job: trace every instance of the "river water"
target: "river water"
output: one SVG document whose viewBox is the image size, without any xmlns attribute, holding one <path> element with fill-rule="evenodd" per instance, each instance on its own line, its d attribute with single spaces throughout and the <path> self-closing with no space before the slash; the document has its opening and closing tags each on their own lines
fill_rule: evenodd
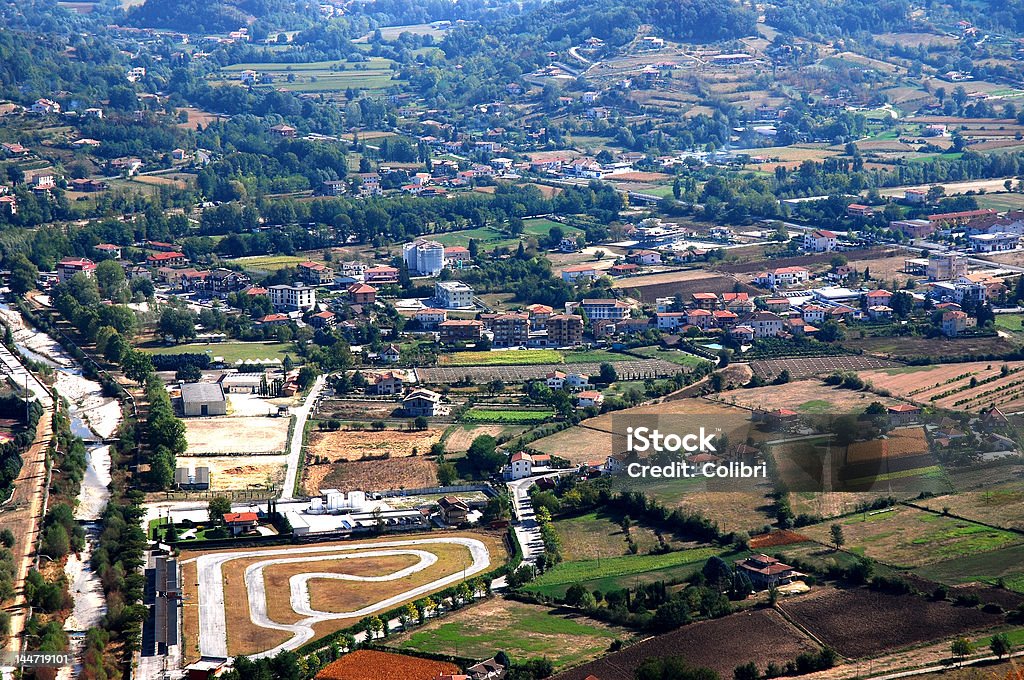
<svg viewBox="0 0 1024 680">
<path fill-rule="evenodd" d="M 71 637 L 71 646 L 76 658 L 76 668 L 63 670 L 58 677 L 67 678 L 78 675 L 81 669 L 82 635 L 90 628 L 98 626 L 107 609 L 100 580 L 90 565 L 91 555 L 101 527 L 99 522 L 110 498 L 111 466 L 110 446 L 101 442 L 115 434 L 121 419 L 120 403 L 115 399 L 104 396 L 102 385 L 96 381 L 85 378 L 78 363 L 52 338 L 27 326 L 18 312 L 0 303 L 0 318 L 11 327 L 17 348 L 22 355 L 54 369 L 56 391 L 68 402 L 72 432 L 87 442 L 87 466 L 75 510 L 75 518 L 83 524 L 87 537 L 86 545 L 82 552 L 68 556 L 65 568 L 74 607 L 64 626 Z"/>
</svg>

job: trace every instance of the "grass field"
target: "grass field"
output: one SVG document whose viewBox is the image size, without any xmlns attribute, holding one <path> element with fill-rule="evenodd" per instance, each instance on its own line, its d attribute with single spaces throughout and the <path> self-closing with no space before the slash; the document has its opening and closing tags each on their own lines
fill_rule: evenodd
<svg viewBox="0 0 1024 680">
<path fill-rule="evenodd" d="M 533 219 L 525 220 L 523 233 L 528 236 L 541 237 L 547 237 L 551 228 L 557 227 L 562 230 L 563 234 L 567 236 L 584 233 L 582 229 L 544 218 Z"/>
<path fill-rule="evenodd" d="M 699 357 L 682 351 L 674 350 L 662 350 L 656 346 L 632 348 L 629 352 L 650 358 L 662 359 L 675 364 L 691 368 L 694 368 L 707 361 Z"/>
<path fill-rule="evenodd" d="M 212 356 L 222 357 L 225 362 L 229 364 L 246 359 L 283 359 L 288 354 L 294 359 L 299 359 L 294 347 L 291 343 L 269 342 L 223 342 L 221 343 L 197 343 L 168 346 L 146 347 L 139 347 L 140 350 L 153 354 L 180 354 L 185 353 L 208 354 Z"/>
<path fill-rule="evenodd" d="M 599 349 L 592 350 L 564 352 L 564 360 L 566 364 L 577 363 L 612 363 L 618 361 L 626 361 L 635 358 L 625 354 Z"/>
<path fill-rule="evenodd" d="M 1024 545 L 1016 545 L 999 550 L 970 555 L 929 565 L 915 571 L 919 576 L 951 585 L 963 583 L 980 582 L 995 585 L 1002 581 L 1006 588 L 1024 593 Z"/>
<path fill-rule="evenodd" d="M 1020 314 L 1000 314 L 995 316 L 995 324 L 997 328 L 1017 333 L 1024 331 L 1024 315 Z"/>
<path fill-rule="evenodd" d="M 438 654 L 454 654 L 471 658 L 488 658 L 498 650 L 504 650 L 513 658 L 548 658 L 557 669 L 594 658 L 606 650 L 613 640 L 632 637 L 629 632 L 578 616 L 575 612 L 563 614 L 543 606 L 495 598 L 431 622 L 395 639 L 392 644 L 398 648 Z"/>
<path fill-rule="evenodd" d="M 899 505 L 892 511 L 871 515 L 858 515 L 840 521 L 846 540 L 846 549 L 854 553 L 866 556 L 894 567 L 907 568 L 921 567 L 938 562 L 998 550 L 1024 542 L 1018 534 L 991 528 L 975 523 Z M 830 543 L 830 522 L 799 529 L 801 533 L 824 544 Z"/>
<path fill-rule="evenodd" d="M 536 350 L 517 350 L 482 352 L 458 352 L 441 355 L 439 359 L 439 365 L 448 366 L 508 366 L 563 363 L 563 354 L 555 350 L 543 349 Z"/>
<path fill-rule="evenodd" d="M 492 422 L 514 424 L 521 424 L 542 422 L 553 417 L 555 411 L 547 410 L 527 410 L 472 408 L 463 414 L 463 419 L 470 422 Z"/>
<path fill-rule="evenodd" d="M 232 76 L 245 70 L 252 70 L 271 75 L 274 79 L 274 87 L 289 91 L 302 92 L 340 92 L 348 88 L 371 89 L 379 89 L 392 85 L 394 73 L 391 69 L 391 60 L 380 57 L 371 57 L 367 61 L 356 64 L 345 61 L 326 61 L 290 64 L 270 63 L 250 63 L 234 64 L 222 69 L 223 74 Z"/>
<path fill-rule="evenodd" d="M 527 586 L 528 590 L 547 595 L 562 595 L 567 587 L 575 583 L 583 584 L 589 589 L 599 589 L 603 591 L 620 588 L 640 582 L 681 579 L 701 568 L 708 558 L 723 552 L 715 548 L 696 548 L 657 555 L 631 555 L 560 563 L 540 576 Z"/>
<path fill-rule="evenodd" d="M 1001 212 L 1015 210 L 1019 210 L 1024 208 L 1024 194 L 1018 193 L 987 193 L 976 197 L 979 209 L 990 208 Z"/>
</svg>

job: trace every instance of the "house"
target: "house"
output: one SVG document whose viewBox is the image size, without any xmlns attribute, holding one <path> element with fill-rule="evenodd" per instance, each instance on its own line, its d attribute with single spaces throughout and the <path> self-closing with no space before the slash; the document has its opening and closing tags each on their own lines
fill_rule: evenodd
<svg viewBox="0 0 1024 680">
<path fill-rule="evenodd" d="M 846 211 L 846 215 L 850 217 L 861 218 L 870 218 L 874 216 L 874 211 L 872 207 L 862 204 L 852 203 L 847 206 Z"/>
<path fill-rule="evenodd" d="M 593 265 L 582 264 L 567 267 L 562 270 L 561 275 L 563 281 L 570 283 L 574 283 L 581 280 L 594 279 L 598 277 L 597 270 Z"/>
<path fill-rule="evenodd" d="M 758 285 L 771 288 L 791 286 L 808 281 L 810 275 L 810 271 L 804 267 L 794 266 L 789 267 L 784 267 L 758 274 L 753 281 Z"/>
<path fill-rule="evenodd" d="M 321 191 L 324 196 L 343 196 L 347 191 L 347 183 L 343 180 L 324 180 L 321 185 Z"/>
<path fill-rule="evenodd" d="M 786 297 L 771 297 L 762 299 L 763 308 L 769 311 L 779 313 L 788 311 L 791 305 L 791 301 Z"/>
<path fill-rule="evenodd" d="M 548 372 L 546 376 L 546 383 L 547 387 L 553 390 L 559 390 L 564 387 L 566 378 L 566 373 L 559 371 Z"/>
<path fill-rule="evenodd" d="M 433 417 L 441 400 L 440 394 L 424 388 L 420 388 L 412 391 L 402 399 L 402 406 L 404 413 L 407 417 Z"/>
<path fill-rule="evenodd" d="M 419 322 L 421 328 L 425 330 L 434 330 L 443 322 L 447 320 L 447 311 L 443 309 L 423 308 L 415 312 L 414 317 L 417 322 Z"/>
<path fill-rule="evenodd" d="M 325 310 L 314 314 L 310 316 L 310 325 L 315 328 L 323 328 L 328 329 L 333 328 L 336 324 L 336 316 L 333 312 Z"/>
<path fill-rule="evenodd" d="M 753 341 L 755 336 L 755 331 L 751 326 L 741 325 L 733 328 L 729 333 L 741 343 L 749 343 Z"/>
<path fill-rule="evenodd" d="M 147 255 L 146 262 L 148 266 L 155 267 L 173 267 L 185 265 L 188 260 L 184 253 L 180 252 L 159 252 Z"/>
<path fill-rule="evenodd" d="M 388 371 L 377 375 L 373 379 L 373 393 L 381 396 L 401 394 L 406 384 L 409 382 L 404 372 L 400 371 Z"/>
<path fill-rule="evenodd" d="M 904 202 L 913 205 L 922 205 L 926 203 L 928 191 L 924 189 L 910 188 L 904 191 Z"/>
<path fill-rule="evenodd" d="M 531 454 L 523 451 L 519 451 L 511 456 L 508 463 L 503 470 L 503 478 L 508 481 L 513 481 L 530 477 L 533 473 L 534 460 Z"/>
<path fill-rule="evenodd" d="M 801 311 L 803 320 L 808 323 L 821 322 L 825 320 L 828 310 L 828 308 L 818 305 L 809 304 L 803 307 Z"/>
<path fill-rule="evenodd" d="M 286 124 L 279 124 L 271 127 L 270 132 L 278 137 L 287 138 L 294 138 L 297 132 L 296 128 Z"/>
<path fill-rule="evenodd" d="M 890 230 L 896 230 L 901 231 L 907 236 L 911 238 L 926 238 L 935 232 L 936 228 L 934 224 L 927 220 L 917 219 L 910 219 L 908 220 L 896 220 L 890 221 L 889 226 Z"/>
<path fill-rule="evenodd" d="M 628 262 L 639 265 L 646 266 L 661 264 L 661 257 L 658 252 L 651 250 L 640 250 L 627 254 L 626 258 Z"/>
<path fill-rule="evenodd" d="M 606 271 L 612 276 L 626 276 L 635 274 L 640 270 L 637 264 L 626 263 L 622 264 L 614 264 Z"/>
<path fill-rule="evenodd" d="M 548 318 L 553 314 L 553 308 L 547 305 L 537 303 L 526 306 L 526 311 L 529 313 L 531 326 L 531 330 L 545 330 Z"/>
<path fill-rule="evenodd" d="M 353 283 L 347 290 L 350 300 L 353 304 L 364 305 L 370 305 L 375 304 L 377 291 L 374 287 L 364 283 Z"/>
<path fill-rule="evenodd" d="M 102 108 L 96 107 L 92 107 L 84 109 L 83 113 L 85 117 L 90 118 L 102 119 L 104 115 Z"/>
<path fill-rule="evenodd" d="M 578 243 L 576 238 L 571 236 L 564 236 L 560 241 L 559 246 L 559 250 L 564 253 L 570 253 L 577 252 L 579 249 Z"/>
<path fill-rule="evenodd" d="M 298 271 L 301 278 L 307 284 L 316 286 L 329 285 L 334 282 L 335 272 L 332 268 L 321 263 L 310 261 L 306 261 L 298 264 Z"/>
<path fill-rule="evenodd" d="M 209 416 L 226 415 L 227 401 L 221 383 L 187 383 L 182 385 L 180 389 L 184 416 L 188 417 L 197 416 L 204 417 Z"/>
<path fill-rule="evenodd" d="M 0 198 L 0 209 L 2 209 L 11 215 L 17 215 L 17 197 L 13 195 L 2 195 Z"/>
<path fill-rule="evenodd" d="M 713 324 L 713 313 L 705 309 L 693 309 L 686 312 L 686 320 L 687 324 L 702 329 L 709 329 Z"/>
<path fill-rule="evenodd" d="M 764 554 L 755 554 L 735 563 L 736 569 L 741 573 L 747 575 L 755 589 L 764 590 L 790 583 L 801 575 L 790 566 L 781 562 L 777 559 Z"/>
<path fill-rule="evenodd" d="M 445 266 L 458 269 L 472 262 L 472 259 L 468 248 L 461 246 L 450 246 L 444 248 L 444 260 Z"/>
<path fill-rule="evenodd" d="M 767 311 L 762 311 L 754 314 L 744 321 L 744 325 L 749 327 L 753 330 L 755 338 L 774 337 L 778 336 L 783 330 L 783 321 L 778 315 Z"/>
<path fill-rule="evenodd" d="M 95 251 L 103 255 L 113 259 L 120 259 L 122 255 L 122 248 L 116 245 L 107 243 L 101 243 L 93 247 Z"/>
<path fill-rule="evenodd" d="M 869 307 L 878 305 L 887 306 L 891 304 L 892 298 L 892 293 L 883 289 L 879 289 L 868 292 L 864 296 L 866 303 Z"/>
<path fill-rule="evenodd" d="M 19 143 L 3 143 L 0 147 L 3 151 L 3 155 L 7 157 L 14 157 L 27 155 L 30 150 Z"/>
<path fill-rule="evenodd" d="M 71 190 L 84 193 L 93 193 L 106 190 L 109 186 L 104 182 L 99 180 L 77 178 L 71 180 Z"/>
<path fill-rule="evenodd" d="M 677 329 L 687 323 L 687 312 L 659 312 L 655 314 L 658 329 L 664 331 L 672 331 Z"/>
<path fill-rule="evenodd" d="M 367 268 L 364 272 L 364 279 L 366 283 L 371 284 L 380 285 L 397 284 L 399 271 L 397 268 L 389 266 L 380 266 L 378 267 Z"/>
<path fill-rule="evenodd" d="M 885 305 L 873 305 L 868 307 L 868 316 L 873 320 L 882 320 L 891 319 L 894 310 L 890 307 Z"/>
<path fill-rule="evenodd" d="M 142 160 L 134 157 L 121 157 L 110 161 L 111 168 L 117 172 L 127 177 L 131 177 L 138 173 L 143 166 Z"/>
<path fill-rule="evenodd" d="M 469 506 L 462 500 L 454 496 L 444 496 L 438 501 L 438 505 L 441 516 L 445 523 L 451 526 L 455 526 L 463 524 L 468 521 Z"/>
<path fill-rule="evenodd" d="M 447 320 L 438 324 L 438 328 L 440 339 L 442 343 L 454 343 L 464 341 L 477 341 L 481 339 L 484 323 L 479 320 Z"/>
<path fill-rule="evenodd" d="M 58 277 L 60 282 L 64 283 L 78 273 L 81 273 L 91 277 L 95 275 L 96 265 L 93 261 L 85 258 L 64 258 L 58 263 L 57 268 Z"/>
<path fill-rule="evenodd" d="M 922 413 L 921 407 L 910 404 L 896 404 L 887 408 L 887 414 L 891 425 L 896 426 L 910 424 L 916 422 Z"/>
<path fill-rule="evenodd" d="M 396 363 L 400 360 L 400 350 L 396 345 L 392 343 L 380 353 L 380 357 L 383 362 L 391 364 Z"/>
<path fill-rule="evenodd" d="M 836 249 L 838 236 L 833 232 L 825 230 L 815 230 L 804 234 L 803 245 L 804 250 L 811 252 L 830 252 Z"/>
<path fill-rule="evenodd" d="M 754 310 L 756 306 L 754 302 L 750 297 L 748 293 L 741 292 L 735 293 L 723 293 L 721 296 L 721 303 L 725 308 L 738 314 L 750 313 Z"/>
<path fill-rule="evenodd" d="M 61 112 L 61 105 L 53 100 L 43 98 L 39 99 L 31 106 L 30 111 L 36 114 L 57 114 Z"/>
<path fill-rule="evenodd" d="M 232 512 L 230 513 L 225 513 L 222 517 L 224 523 L 231 532 L 234 537 L 255 530 L 258 525 L 258 515 L 254 512 L 248 512 L 236 513 Z"/>
<path fill-rule="evenodd" d="M 976 325 L 976 319 L 969 317 L 964 311 L 947 311 L 942 314 L 941 321 L 941 327 L 942 333 L 948 337 L 955 337 L 964 331 L 968 328 Z"/>
<path fill-rule="evenodd" d="M 577 406 L 581 408 L 594 407 L 600 407 L 604 401 L 604 397 L 602 393 L 598 391 L 591 390 L 580 392 L 577 396 Z"/>
<path fill-rule="evenodd" d="M 261 317 L 256 323 L 262 327 L 274 327 L 287 325 L 290 320 L 288 315 L 280 313 L 273 313 Z"/>
<path fill-rule="evenodd" d="M 172 150 L 171 155 L 173 161 L 184 161 L 187 156 L 187 152 L 183 149 L 177 148 Z"/>
<path fill-rule="evenodd" d="M 466 670 L 470 680 L 502 680 L 506 677 L 507 670 L 504 666 L 499 664 L 493 657 L 468 667 Z"/>
<path fill-rule="evenodd" d="M 301 284 L 295 285 L 280 284 L 267 287 L 271 302 L 275 308 L 305 311 L 313 308 L 316 303 L 316 289 Z"/>
<path fill-rule="evenodd" d="M 712 312 L 712 320 L 715 327 L 726 329 L 730 328 L 738 322 L 739 316 L 734 312 L 727 310 L 716 310 Z"/>
<path fill-rule="evenodd" d="M 718 296 L 714 293 L 704 292 L 700 292 L 691 294 L 691 302 L 698 308 L 708 310 L 713 310 L 718 306 L 719 300 Z"/>
<path fill-rule="evenodd" d="M 434 298 L 441 308 L 448 309 L 454 309 L 469 308 L 473 307 L 473 289 L 467 284 L 460 281 L 439 281 L 435 283 L 434 292 Z"/>
</svg>

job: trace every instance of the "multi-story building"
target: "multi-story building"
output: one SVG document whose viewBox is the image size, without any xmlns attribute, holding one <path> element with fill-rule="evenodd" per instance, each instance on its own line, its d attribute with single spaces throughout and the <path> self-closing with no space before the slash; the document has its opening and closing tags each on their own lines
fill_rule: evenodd
<svg viewBox="0 0 1024 680">
<path fill-rule="evenodd" d="M 823 230 L 815 230 L 804 235 L 803 244 L 804 249 L 810 252 L 830 252 L 836 249 L 837 243 L 837 235 L 831 231 Z"/>
<path fill-rule="evenodd" d="M 63 283 L 78 273 L 82 273 L 88 276 L 95 276 L 96 264 L 92 261 L 85 258 L 65 258 L 58 263 L 57 270 L 59 281 Z"/>
<path fill-rule="evenodd" d="M 529 341 L 530 322 L 528 314 L 522 313 L 508 313 L 495 316 L 491 324 L 493 336 L 493 346 L 498 347 L 513 347 L 526 346 Z"/>
<path fill-rule="evenodd" d="M 403 246 L 403 259 L 410 273 L 427 276 L 437 276 L 445 266 L 445 249 L 443 245 L 435 241 L 423 240 L 418 240 Z"/>
<path fill-rule="evenodd" d="M 953 279 L 967 274 L 968 270 L 968 264 L 966 259 L 960 256 L 953 254 L 930 255 L 926 268 L 926 274 L 929 279 L 935 281 L 939 281 Z"/>
<path fill-rule="evenodd" d="M 425 308 L 417 311 L 414 316 L 415 320 L 418 321 L 422 329 L 427 330 L 431 330 L 435 329 L 442 323 L 447 320 L 447 311 L 443 309 Z"/>
<path fill-rule="evenodd" d="M 628 318 L 630 317 L 630 307 L 627 303 L 613 299 L 585 299 L 578 304 L 579 309 L 582 309 L 589 319 L 594 320 L 611 320 L 616 321 Z"/>
<path fill-rule="evenodd" d="M 780 268 L 767 272 L 760 273 L 755 279 L 755 283 L 762 286 L 773 287 L 784 287 L 805 282 L 809 279 L 810 271 L 803 267 L 794 266 Z"/>
<path fill-rule="evenodd" d="M 313 308 L 316 302 L 316 289 L 303 285 L 288 285 L 283 284 L 270 286 L 267 291 L 274 307 L 280 309 L 290 309 L 303 311 Z"/>
<path fill-rule="evenodd" d="M 364 273 L 364 279 L 366 283 L 377 285 L 397 284 L 399 271 L 396 267 L 386 266 L 373 267 L 366 269 Z"/>
<path fill-rule="evenodd" d="M 459 281 L 440 281 L 435 283 L 435 299 L 441 308 L 450 309 L 468 308 L 473 306 L 473 290 L 469 285 Z"/>
<path fill-rule="evenodd" d="M 303 281 L 309 285 L 329 285 L 334 282 L 335 274 L 334 269 L 321 263 L 309 261 L 298 264 L 298 270 Z"/>
<path fill-rule="evenodd" d="M 446 320 L 437 325 L 441 342 L 446 343 L 453 343 L 463 341 L 476 341 L 481 339 L 484 325 L 482 321 L 476 320 Z"/>
<path fill-rule="evenodd" d="M 546 326 L 548 337 L 548 344 L 557 347 L 569 347 L 581 344 L 583 336 L 583 322 L 581 316 L 573 314 L 559 314 L 547 317 Z"/>
<path fill-rule="evenodd" d="M 783 322 L 782 318 L 771 312 L 764 311 L 755 313 L 745 321 L 745 325 L 753 329 L 755 338 L 776 337 L 783 331 Z"/>
<path fill-rule="evenodd" d="M 181 266 L 187 263 L 188 259 L 183 252 L 159 252 L 148 255 L 146 261 L 148 265 L 158 267 L 168 267 Z"/>
<path fill-rule="evenodd" d="M 377 292 L 374 287 L 364 283 L 353 283 L 347 290 L 352 304 L 374 304 Z"/>
</svg>

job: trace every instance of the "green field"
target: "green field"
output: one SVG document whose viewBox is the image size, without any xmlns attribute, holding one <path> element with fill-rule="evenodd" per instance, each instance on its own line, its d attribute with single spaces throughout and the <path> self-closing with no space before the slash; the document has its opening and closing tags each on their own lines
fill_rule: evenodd
<svg viewBox="0 0 1024 680">
<path fill-rule="evenodd" d="M 497 423 L 520 424 L 543 422 L 553 417 L 555 411 L 547 410 L 525 410 L 503 409 L 472 408 L 463 414 L 463 420 L 470 422 L 488 422 Z"/>
<path fill-rule="evenodd" d="M 395 72 L 391 70 L 392 61 L 382 57 L 371 57 L 367 61 L 356 64 L 341 60 L 289 64 L 277 63 L 249 63 L 235 64 L 222 68 L 223 75 L 233 76 L 241 71 L 250 70 L 273 76 L 274 81 L 272 86 L 283 90 L 299 92 L 340 92 L 348 88 L 371 89 L 382 89 L 396 83 L 392 79 Z"/>
<path fill-rule="evenodd" d="M 686 352 L 675 350 L 662 350 L 656 346 L 650 346 L 630 349 L 631 353 L 654 359 L 661 359 L 682 366 L 694 368 L 707 361 L 700 357 Z"/>
<path fill-rule="evenodd" d="M 568 225 L 545 218 L 536 218 L 524 220 L 524 234 L 536 237 L 547 237 L 551 228 L 556 227 L 560 228 L 566 236 L 583 233 L 582 229 Z"/>
<path fill-rule="evenodd" d="M 995 584 L 1002 578 L 1006 588 L 1024 593 L 1024 545 L 1016 545 L 999 550 L 975 554 L 967 554 L 958 558 L 932 564 L 919 569 L 914 572 L 925 578 L 952 585 L 977 581 L 991 584 Z"/>
<path fill-rule="evenodd" d="M 564 360 L 566 364 L 575 363 L 608 363 L 626 361 L 634 358 L 621 353 L 600 349 L 593 350 L 577 351 L 568 351 L 564 353 Z"/>
<path fill-rule="evenodd" d="M 1020 332 L 1024 331 L 1024 314 L 999 314 L 995 316 L 995 327 L 1012 332 Z"/>
<path fill-rule="evenodd" d="M 294 345 L 290 343 L 270 342 L 224 342 L 220 343 L 195 343 L 170 346 L 138 347 L 142 351 L 153 354 L 173 354 L 194 353 L 222 357 L 225 362 L 229 364 L 246 359 L 283 359 L 287 355 L 298 361 Z"/>
<path fill-rule="evenodd" d="M 544 607 L 508 600 L 487 602 L 461 612 L 433 621 L 403 637 L 396 644 L 397 648 L 439 654 L 452 654 L 472 658 L 488 658 L 498 650 L 505 650 L 513 659 L 548 658 L 557 669 L 577 664 L 595 657 L 605 651 L 613 639 L 629 637 L 629 633 L 592 622 L 583 617 L 560 615 Z"/>
<path fill-rule="evenodd" d="M 975 197 L 979 208 L 990 208 L 1001 212 L 1006 211 L 1024 209 L 1024 194 L 1018 193 L 987 193 Z"/>
<path fill-rule="evenodd" d="M 450 366 L 506 366 L 548 364 L 558 364 L 563 362 L 563 354 L 555 350 L 538 349 L 534 350 L 514 350 L 483 352 L 458 352 L 441 355 L 438 361 L 439 365 Z"/>
<path fill-rule="evenodd" d="M 561 563 L 540 576 L 527 586 L 527 590 L 547 595 L 562 596 L 567 587 L 575 583 L 584 584 L 588 589 L 611 590 L 642 583 L 664 580 L 669 581 L 680 580 L 700 569 L 709 558 L 723 553 L 722 549 L 710 548 L 698 548 L 655 555 L 632 555 Z"/>
</svg>

